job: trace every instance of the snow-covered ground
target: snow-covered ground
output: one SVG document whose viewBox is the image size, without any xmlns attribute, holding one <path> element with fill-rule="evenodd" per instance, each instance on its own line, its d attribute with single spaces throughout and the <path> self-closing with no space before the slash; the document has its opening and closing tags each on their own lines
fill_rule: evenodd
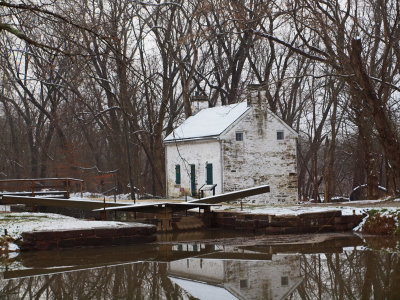
<svg viewBox="0 0 400 300">
<path fill-rule="evenodd" d="M 22 232 L 30 231 L 51 230 L 64 230 L 85 228 L 116 227 L 125 226 L 128 224 L 122 222 L 92 221 L 81 220 L 66 216 L 46 213 L 8 213 L 9 206 L 0 206 L 0 236 L 4 235 L 6 230 L 9 236 L 17 240 L 20 237 Z M 387 200 L 363 201 L 354 201 L 327 205 L 321 203 L 315 204 L 307 203 L 295 205 L 272 205 L 262 206 L 248 205 L 244 204 L 242 210 L 239 204 L 224 204 L 218 208 L 213 208 L 214 211 L 239 212 L 251 214 L 286 215 L 299 215 L 305 213 L 312 213 L 341 210 L 343 215 L 363 214 L 372 209 L 377 209 L 385 202 L 385 211 L 394 212 L 400 210 L 400 199 L 395 199 L 388 203 Z M 78 200 L 85 200 L 92 199 L 101 194 L 84 193 L 82 199 L 80 193 L 75 194 L 71 194 L 71 199 Z M 122 200 L 129 199 L 128 194 L 118 195 L 117 199 Z M 147 203 L 149 200 L 137 200 L 138 205 L 142 202 Z M 163 200 L 167 202 L 172 200 Z M 389 206 L 391 203 L 393 207 Z"/>
<path fill-rule="evenodd" d="M 309 207 L 300 205 L 292 206 L 269 206 L 265 207 L 253 206 L 244 206 L 242 211 L 240 207 L 234 206 L 228 206 L 224 206 L 218 209 L 214 209 L 217 211 L 221 211 L 238 212 L 252 214 L 264 214 L 280 216 L 283 215 L 298 215 L 306 213 L 322 212 L 331 211 L 336 211 L 341 209 L 337 207 Z M 342 214 L 353 214 L 352 209 L 342 209 L 344 213 Z"/>
<path fill-rule="evenodd" d="M 332 206 L 316 205 L 312 206 L 308 205 L 278 206 L 277 205 L 265 206 L 256 206 L 244 205 L 242 211 L 239 205 L 225 205 L 221 207 L 213 210 L 216 211 L 221 211 L 238 212 L 252 214 L 264 214 L 281 216 L 282 215 L 298 215 L 306 213 L 312 213 L 341 210 L 343 215 L 363 214 L 372 209 L 377 209 L 377 206 L 357 206 L 355 202 L 353 206 L 340 206 L 342 205 Z M 385 209 L 392 211 L 400 210 L 400 207 L 385 207 Z"/>
<path fill-rule="evenodd" d="M 239 205 L 225 205 L 213 210 L 215 211 L 238 212 L 250 214 L 265 214 L 279 216 L 289 216 L 300 215 L 306 213 L 314 213 L 340 210 L 343 215 L 360 215 L 364 214 L 365 216 L 361 223 L 352 230 L 356 232 L 361 232 L 364 224 L 368 217 L 368 211 L 378 211 L 381 216 L 388 216 L 394 218 L 397 226 L 399 221 L 397 217 L 400 211 L 400 206 L 398 206 L 400 199 L 396 199 L 391 202 L 387 202 L 387 200 L 375 200 L 353 201 L 344 205 L 338 204 L 334 205 L 318 204 L 305 204 L 289 206 L 280 206 L 276 205 L 266 206 L 258 206 L 244 205 L 242 210 Z M 385 206 L 381 206 L 381 204 L 386 201 Z M 392 202 L 393 206 L 386 206 L 391 204 Z"/>
<path fill-rule="evenodd" d="M 26 212 L 22 213 L 0 213 L 0 231 L 1 235 L 5 235 L 5 233 L 13 239 L 17 239 L 21 237 L 22 232 L 34 231 L 57 230 L 66 230 L 83 229 L 102 228 L 104 227 L 111 228 L 123 227 L 131 225 L 123 222 L 106 221 L 94 221 L 82 220 L 62 215 L 46 213 L 31 213 Z M 138 223 L 137 226 L 149 226 L 147 225 Z"/>
</svg>

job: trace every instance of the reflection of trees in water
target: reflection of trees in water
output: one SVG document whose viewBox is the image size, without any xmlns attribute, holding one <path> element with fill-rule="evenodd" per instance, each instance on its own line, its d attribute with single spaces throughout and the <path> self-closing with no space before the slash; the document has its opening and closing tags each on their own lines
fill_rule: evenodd
<svg viewBox="0 0 400 300">
<path fill-rule="evenodd" d="M 329 254 L 302 255 L 301 264 L 301 272 L 304 280 L 295 293 L 293 293 L 289 299 L 395 299 L 399 297 L 400 293 L 400 263 L 398 254 L 367 251 L 355 251 Z"/>
<path fill-rule="evenodd" d="M 166 263 L 145 262 L 140 263 L 106 267 L 48 275 L 0 281 L 0 299 L 120 299 L 179 299 L 191 297 L 184 291 L 170 282 L 167 276 L 167 267 Z M 344 253 L 302 255 L 300 262 L 301 274 L 303 281 L 296 291 L 290 295 L 288 299 L 396 299 L 400 293 L 400 263 L 398 254 L 367 251 L 349 251 Z M 260 280 L 264 278 L 258 274 Z"/>
<path fill-rule="evenodd" d="M 166 265 L 162 263 L 139 263 L 132 264 L 70 272 L 48 275 L 2 281 L 1 286 L 0 299 L 15 299 L 118 299 L 181 299 L 179 290 L 175 290 L 174 287 L 167 277 L 166 270 Z"/>
</svg>

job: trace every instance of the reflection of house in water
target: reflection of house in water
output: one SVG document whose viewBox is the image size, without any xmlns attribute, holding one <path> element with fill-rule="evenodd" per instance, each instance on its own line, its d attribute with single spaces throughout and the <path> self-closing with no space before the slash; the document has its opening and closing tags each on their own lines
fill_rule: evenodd
<svg viewBox="0 0 400 300">
<path fill-rule="evenodd" d="M 302 281 L 300 273 L 300 255 L 272 255 L 271 260 L 246 260 L 244 253 L 242 259 L 235 259 L 195 258 L 191 258 L 174 261 L 168 263 L 168 273 L 172 282 L 178 285 L 187 292 L 193 296 L 200 299 L 217 299 L 216 295 L 229 299 L 283 299 L 293 292 Z M 248 256 L 253 256 L 250 252 Z"/>
<path fill-rule="evenodd" d="M 209 245 L 202 243 L 181 243 L 172 246 L 172 251 L 176 251 L 180 252 L 184 251 L 189 252 L 200 252 L 204 250 L 209 251 L 216 251 L 223 250 L 224 247 L 219 245 Z"/>
</svg>

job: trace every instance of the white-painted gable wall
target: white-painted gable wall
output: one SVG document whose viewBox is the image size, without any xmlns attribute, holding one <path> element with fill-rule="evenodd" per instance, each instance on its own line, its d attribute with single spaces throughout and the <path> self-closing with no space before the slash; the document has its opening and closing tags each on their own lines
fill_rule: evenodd
<svg viewBox="0 0 400 300">
<path fill-rule="evenodd" d="M 191 164 L 195 164 L 196 180 L 196 192 L 204 184 L 206 183 L 206 164 L 209 163 L 213 165 L 213 183 L 217 185 L 216 190 L 216 194 L 220 194 L 222 185 L 221 180 L 221 171 L 220 142 L 217 140 L 201 140 L 199 141 L 191 141 L 172 143 L 166 144 L 166 163 L 167 185 L 167 196 L 171 198 L 177 197 L 181 197 L 185 195 L 191 195 L 190 175 L 191 169 Z M 180 165 L 181 173 L 181 184 L 179 185 L 175 183 L 176 178 L 175 171 L 175 166 L 179 164 Z"/>
</svg>

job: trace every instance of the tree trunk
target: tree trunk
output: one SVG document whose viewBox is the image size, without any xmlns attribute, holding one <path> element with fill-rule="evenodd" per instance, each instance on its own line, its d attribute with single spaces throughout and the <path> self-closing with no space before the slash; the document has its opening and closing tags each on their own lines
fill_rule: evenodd
<svg viewBox="0 0 400 300">
<path fill-rule="evenodd" d="M 330 202 L 331 198 L 330 189 L 331 178 L 331 173 L 329 169 L 330 165 L 329 164 L 329 153 L 330 143 L 328 138 L 327 138 L 325 143 L 324 156 L 324 170 L 323 174 L 324 180 L 324 202 L 326 203 Z"/>
<path fill-rule="evenodd" d="M 399 192 L 398 187 L 400 180 L 400 143 L 397 138 L 393 122 L 390 119 L 388 115 L 385 103 L 379 98 L 374 89 L 374 85 L 366 71 L 361 57 L 362 49 L 361 40 L 355 38 L 352 42 L 352 47 L 350 57 L 350 63 L 355 74 L 355 82 L 353 78 L 350 82 L 354 89 L 358 90 L 369 105 L 363 108 L 369 109 L 375 125 L 380 143 L 384 151 L 385 155 L 388 159 L 394 176 L 396 187 L 396 192 Z"/>
</svg>

